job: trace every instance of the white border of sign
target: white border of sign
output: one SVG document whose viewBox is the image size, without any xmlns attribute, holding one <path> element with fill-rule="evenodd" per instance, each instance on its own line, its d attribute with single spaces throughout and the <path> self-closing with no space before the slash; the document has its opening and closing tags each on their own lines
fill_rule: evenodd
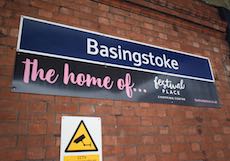
<svg viewBox="0 0 230 161">
<path fill-rule="evenodd" d="M 64 156 L 75 156 L 94 155 L 99 155 L 99 161 L 102 161 L 102 135 L 101 122 L 101 118 L 99 117 L 91 117 L 71 116 L 62 116 L 61 123 L 61 131 L 60 150 L 60 161 L 64 161 Z M 83 152 L 65 152 L 65 150 L 72 138 L 81 121 L 83 121 L 89 132 L 92 138 L 98 149 L 98 151 L 94 151 L 90 152 L 91 151 Z"/>
<path fill-rule="evenodd" d="M 167 48 L 162 47 L 137 41 L 123 38 L 97 32 L 84 29 L 67 25 L 62 24 L 45 20 L 40 19 L 26 16 L 21 16 L 20 22 L 18 39 L 17 43 L 17 47 L 16 51 L 19 52 L 28 52 L 32 54 L 46 56 L 52 57 L 65 59 L 68 60 L 73 60 L 83 62 L 96 64 L 101 65 L 116 67 L 127 69 L 135 70 L 140 71 L 152 73 L 169 75 L 170 76 L 174 76 L 178 77 L 191 79 L 204 81 L 209 82 L 215 82 L 215 78 L 213 74 L 212 66 L 210 61 L 209 58 L 203 56 L 191 54 L 192 53 L 185 52 Z M 138 44 L 147 46 L 161 49 L 169 51 L 176 52 L 182 54 L 200 58 L 208 60 L 208 61 L 210 68 L 211 73 L 213 80 L 201 78 L 176 74 L 169 73 L 157 71 L 150 70 L 133 67 L 130 67 L 122 65 L 118 65 L 109 63 L 105 63 L 101 62 L 93 61 L 65 56 L 56 55 L 48 53 L 39 52 L 22 49 L 20 49 L 21 37 L 23 25 L 23 19 L 27 19 L 36 21 L 49 24 L 67 28 L 81 31 L 91 33 L 116 39 L 130 42 Z"/>
</svg>

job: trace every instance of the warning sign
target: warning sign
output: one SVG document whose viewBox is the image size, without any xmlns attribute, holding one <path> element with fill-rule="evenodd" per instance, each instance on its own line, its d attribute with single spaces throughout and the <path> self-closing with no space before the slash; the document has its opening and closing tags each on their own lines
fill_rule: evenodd
<svg viewBox="0 0 230 161">
<path fill-rule="evenodd" d="M 98 117 L 79 117 L 63 116 L 62 118 L 61 129 L 61 142 L 60 157 L 60 161 L 102 161 L 102 142 L 101 135 L 102 137 L 101 130 L 101 119 Z"/>
<path fill-rule="evenodd" d="M 73 136 L 68 145 L 65 151 L 66 152 L 74 152 L 91 151 L 98 151 L 97 147 L 94 142 L 88 130 L 83 121 L 81 121 Z"/>
<path fill-rule="evenodd" d="M 64 161 L 99 161 L 99 155 L 86 155 L 84 156 L 64 156 Z"/>
</svg>

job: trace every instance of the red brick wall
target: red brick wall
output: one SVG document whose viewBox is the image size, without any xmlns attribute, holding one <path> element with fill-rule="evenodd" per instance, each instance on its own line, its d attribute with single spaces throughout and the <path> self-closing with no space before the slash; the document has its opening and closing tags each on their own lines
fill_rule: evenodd
<svg viewBox="0 0 230 161">
<path fill-rule="evenodd" d="M 20 161 L 24 160 L 36 161 L 40 160 L 59 161 L 60 131 L 60 119 L 62 115 L 83 116 L 98 116 L 102 118 L 103 138 L 103 161 L 222 161 L 230 161 L 230 113 L 229 48 L 225 40 L 225 24 L 219 20 L 216 9 L 196 0 L 190 0 L 185 2 L 170 0 L 152 0 L 151 5 L 145 1 L 96 0 L 92 1 L 88 0 L 0 0 L 0 160 L 7 161 Z M 222 107 L 218 109 L 189 107 L 173 105 L 142 103 L 96 99 L 91 99 L 67 97 L 12 93 L 11 86 L 15 57 L 16 45 L 20 15 L 24 15 L 43 19 L 122 37 L 160 46 L 179 50 L 209 57 L 213 67 L 217 87 Z"/>
</svg>

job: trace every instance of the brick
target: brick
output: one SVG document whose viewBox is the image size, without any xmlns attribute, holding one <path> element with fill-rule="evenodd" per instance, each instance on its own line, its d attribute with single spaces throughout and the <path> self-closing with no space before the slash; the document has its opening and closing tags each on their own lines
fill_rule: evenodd
<svg viewBox="0 0 230 161">
<path fill-rule="evenodd" d="M 13 72 L 12 68 L 13 70 L 13 66 L 14 60 L 13 62 L 12 57 L 15 55 L 10 56 L 9 54 L 3 55 L 4 54 L 0 55 L 1 61 L 0 59 L 1 67 L 3 67 L 3 69 L 5 69 L 4 73 L 1 74 L 6 76 L 10 75 L 11 76 L 10 74 Z M 10 70 L 12 71 L 9 71 Z"/>
<path fill-rule="evenodd" d="M 215 153 L 217 154 L 217 158 L 224 158 L 224 156 L 225 156 L 223 151 L 221 150 L 219 150 Z"/>
<path fill-rule="evenodd" d="M 104 147 L 103 150 L 103 156 L 109 156 L 114 155 L 118 156 L 119 155 L 123 155 L 124 153 L 124 149 L 126 149 L 122 146 L 102 146 Z"/>
<path fill-rule="evenodd" d="M 37 159 L 41 159 L 45 158 L 45 149 L 41 147 L 35 147 L 37 146 L 33 147 L 32 149 L 32 147 L 28 149 L 26 154 L 28 159 L 32 160 L 35 159 L 33 160 Z"/>
<path fill-rule="evenodd" d="M 54 114 L 52 113 L 31 113 L 27 112 L 25 113 L 21 112 L 19 115 L 19 120 L 26 120 L 24 121 L 28 120 L 33 122 L 33 121 L 38 123 L 53 122 L 55 121 L 54 116 Z"/>
<path fill-rule="evenodd" d="M 47 134 L 49 134 L 60 135 L 61 129 L 61 128 L 60 124 L 49 123 L 47 127 Z"/>
<path fill-rule="evenodd" d="M 200 44 L 196 42 L 194 42 L 191 44 L 195 47 L 199 48 L 200 46 Z"/>
<path fill-rule="evenodd" d="M 149 135 L 158 134 L 158 130 L 157 127 L 142 127 L 128 126 L 124 126 L 120 128 L 121 131 L 128 135 Z"/>
<path fill-rule="evenodd" d="M 47 129 L 47 125 L 45 123 L 41 123 L 31 122 L 29 124 L 28 130 L 30 135 L 39 135 L 46 134 Z"/>
<path fill-rule="evenodd" d="M 4 161 L 10 161 L 15 160 L 13 161 L 20 160 L 25 160 L 25 149 L 10 149 L 12 150 L 6 149 L 2 149 L 1 151 L 0 149 L 0 153 L 1 159 L 4 158 Z"/>
<path fill-rule="evenodd" d="M 102 120 L 102 124 L 105 125 L 115 126 L 116 124 L 116 117 L 114 116 L 100 116 Z"/>
<path fill-rule="evenodd" d="M 101 10 L 105 12 L 108 12 L 109 10 L 109 6 L 99 3 L 98 6 L 99 10 Z"/>
<path fill-rule="evenodd" d="M 28 135 L 30 136 L 26 136 L 22 135 L 24 136 L 19 136 L 18 139 L 17 143 L 17 147 L 26 148 L 24 147 L 30 148 L 35 146 L 36 145 L 38 147 L 44 146 L 44 136 L 40 135 L 34 136 Z"/>
<path fill-rule="evenodd" d="M 52 135 L 46 135 L 44 138 L 44 146 L 51 147 L 57 146 L 55 145 L 55 141 L 56 141 L 54 136 Z"/>
<path fill-rule="evenodd" d="M 15 112 L 20 111 L 18 110 L 23 111 L 25 109 L 26 105 L 26 104 L 27 103 L 14 101 L 10 100 L 12 101 L 8 100 L 0 100 L 0 111 L 3 112 L 7 111 L 10 112 L 14 113 Z"/>
<path fill-rule="evenodd" d="M 12 82 L 11 74 L 13 70 L 13 67 L 8 65 L 0 65 L 0 73 L 1 71 L 0 78 L 0 87 L 4 88 L 7 87 L 11 87 L 11 83 L 12 85 L 11 80 Z M 0 54 L 0 59 L 2 59 L 2 57 Z M 7 64 L 5 63 L 7 62 L 3 63 L 3 64 Z M 6 59 L 5 61 L 7 61 Z"/>
<path fill-rule="evenodd" d="M 96 24 L 91 21 L 93 20 L 89 20 L 81 19 L 80 21 L 80 25 L 82 25 L 84 29 L 86 27 L 87 28 L 91 28 L 92 29 L 96 27 L 97 29 L 97 25 L 94 25 Z"/>
<path fill-rule="evenodd" d="M 40 101 L 42 102 L 37 102 L 29 103 L 28 106 L 28 111 L 31 112 L 42 113 L 47 112 L 47 108 L 48 104 L 46 102 Z"/>
<path fill-rule="evenodd" d="M 122 115 L 125 116 L 135 116 L 136 114 L 134 109 L 133 111 L 133 107 L 123 107 L 122 110 Z"/>
<path fill-rule="evenodd" d="M 117 156 L 107 156 L 103 157 L 104 159 L 102 160 L 109 161 L 115 161 L 119 160 L 119 157 Z"/>
<path fill-rule="evenodd" d="M 162 110 L 157 110 L 157 115 L 160 117 L 166 117 L 167 115 L 166 111 L 161 109 Z"/>
<path fill-rule="evenodd" d="M 0 1 L 0 7 L 3 7 L 6 3 L 6 1 Z"/>
<path fill-rule="evenodd" d="M 32 0 L 31 3 L 32 6 L 35 7 L 50 11 L 55 12 L 53 11 L 57 11 L 58 7 L 50 3 L 43 1 L 36 0 Z"/>
<path fill-rule="evenodd" d="M 144 159 L 145 157 L 145 161 L 157 161 L 156 155 L 154 154 L 148 154 L 150 155 L 145 155 Z"/>
<path fill-rule="evenodd" d="M 159 38 L 166 40 L 168 39 L 168 36 L 166 34 L 160 33 L 159 34 Z"/>
<path fill-rule="evenodd" d="M 108 25 L 110 24 L 110 22 L 107 18 L 101 17 L 98 18 L 98 23 Z"/>
<path fill-rule="evenodd" d="M 222 139 L 221 135 L 214 135 L 214 141 L 218 141 L 216 142 L 222 141 Z"/>
<path fill-rule="evenodd" d="M 69 103 L 73 101 L 72 100 L 71 97 L 59 96 L 55 96 L 55 103 L 58 104 L 64 104 L 65 106 L 72 105 Z M 74 101 L 73 104 L 74 105 L 75 105 Z"/>
<path fill-rule="evenodd" d="M 111 13 L 113 14 L 125 16 L 128 16 L 130 13 L 119 8 L 111 7 L 110 10 Z"/>
<path fill-rule="evenodd" d="M 148 23 L 145 22 L 143 25 L 144 28 L 151 30 L 153 30 L 153 28 L 154 28 L 152 24 Z"/>
<path fill-rule="evenodd" d="M 161 146 L 161 151 L 164 153 L 170 153 L 171 151 L 171 146 L 166 144 L 162 145 Z"/>
<path fill-rule="evenodd" d="M 108 115 L 112 114 L 113 110 L 112 112 L 112 107 L 110 106 L 97 106 L 95 107 L 95 111 L 97 114 L 104 115 Z"/>
<path fill-rule="evenodd" d="M 0 54 L 3 55 L 8 55 L 8 53 L 13 53 L 16 51 L 14 49 L 4 46 L 0 46 Z M 7 32 L 6 31 L 6 33 L 7 33 Z"/>
<path fill-rule="evenodd" d="M 48 18 L 52 18 L 53 17 L 53 13 L 49 11 L 43 9 L 39 9 L 38 14 L 40 16 Z"/>
<path fill-rule="evenodd" d="M 172 144 L 172 152 L 180 153 L 188 151 L 190 151 L 190 145 L 187 143 L 175 143 L 177 144 Z"/>
<path fill-rule="evenodd" d="M 141 117 L 141 125 L 146 126 L 152 126 L 153 125 L 152 120 L 152 118 L 150 117 Z"/>
<path fill-rule="evenodd" d="M 106 145 L 117 145 L 117 137 L 115 136 L 104 136 L 103 139 L 103 144 Z"/>
<path fill-rule="evenodd" d="M 51 112 L 67 112 L 65 113 L 77 112 L 78 110 L 78 104 L 67 103 L 63 103 L 53 104 L 54 103 L 48 105 L 48 111 Z"/>
<path fill-rule="evenodd" d="M 155 137 L 151 136 L 142 136 L 142 141 L 144 145 L 147 144 L 147 145 L 150 144 L 155 144 L 157 142 Z"/>
<path fill-rule="evenodd" d="M 103 135 L 118 135 L 118 133 L 117 126 L 113 126 L 109 125 L 111 126 L 106 125 L 101 127 L 103 128 L 102 129 Z"/>
<path fill-rule="evenodd" d="M 152 117 L 153 123 L 153 125 L 158 126 L 170 126 L 172 123 L 172 121 L 170 117 L 164 117 L 162 118 L 158 117 Z"/>
<path fill-rule="evenodd" d="M 21 15 L 25 15 L 26 13 L 32 15 L 37 14 L 37 9 L 32 7 L 28 5 L 25 5 L 25 4 L 13 1 L 9 1 L 6 5 L 5 9 L 6 8 L 9 9 L 18 14 L 18 16 Z"/>
<path fill-rule="evenodd" d="M 60 137 L 56 136 L 55 139 L 55 145 L 59 147 L 60 145 L 61 140 Z"/>
<path fill-rule="evenodd" d="M 153 108 L 147 108 L 141 107 L 143 108 L 136 108 L 135 111 L 137 116 L 157 116 L 157 111 Z"/>
<path fill-rule="evenodd" d="M 183 152 L 179 153 L 178 159 L 181 161 L 183 160 L 187 160 L 188 158 L 186 152 Z"/>
<path fill-rule="evenodd" d="M 211 122 L 212 126 L 217 127 L 220 125 L 218 120 L 211 120 Z"/>
<path fill-rule="evenodd" d="M 169 127 L 167 126 L 161 126 L 160 129 L 160 134 L 165 135 L 169 134 Z"/>
<path fill-rule="evenodd" d="M 9 50 L 9 48 L 5 46 L 0 46 L 0 54 L 6 54 Z M 6 31 L 6 33 L 7 33 L 7 32 Z"/>
<path fill-rule="evenodd" d="M 125 22 L 125 17 L 123 16 L 118 15 L 114 15 L 114 20 L 121 22 Z"/>
<path fill-rule="evenodd" d="M 166 25 L 166 23 L 161 21 L 157 21 L 157 25 L 164 28 Z"/>
<path fill-rule="evenodd" d="M 8 32 L 8 30 L 4 27 L 0 27 L 0 33 L 1 37 L 6 36 L 7 36 Z M 2 23 L 1 22 L 1 24 L 2 24 Z"/>
<path fill-rule="evenodd" d="M 54 159 L 58 160 L 59 158 L 59 147 L 48 147 L 46 148 L 45 157 L 47 159 Z"/>
<path fill-rule="evenodd" d="M 230 127 L 223 127 L 223 130 L 224 134 L 230 134 Z"/>
<path fill-rule="evenodd" d="M 11 95 L 11 100 L 18 100 L 18 104 L 20 102 L 28 102 L 29 100 L 29 102 L 36 101 L 34 102 L 41 101 L 53 102 L 54 98 L 54 96 L 50 95 L 34 94 L 24 93 L 20 93 L 20 96 L 19 93 L 13 93 L 13 89 L 12 88 L 12 92 L 9 93 L 12 95 L 13 95 L 12 97 Z M 20 97 L 20 101 L 19 100 L 19 95 Z M 8 93 L 6 92 L 5 92 L 6 94 Z"/>
<path fill-rule="evenodd" d="M 137 147 L 135 146 L 126 146 L 124 149 L 124 153 L 127 155 L 137 155 Z"/>
<path fill-rule="evenodd" d="M 131 160 L 135 161 L 139 160 L 136 155 L 125 155 L 121 157 L 120 161 L 126 161 Z"/>
<path fill-rule="evenodd" d="M 157 157 L 157 161 L 178 161 L 178 157 L 177 154 L 169 153 L 171 154 L 165 153 L 163 154 L 159 154 Z"/>
<path fill-rule="evenodd" d="M 9 17 L 7 18 L 11 17 L 12 13 L 13 13 L 12 10 L 4 8 L 1 8 L 2 13 L 1 11 L 0 14 L 0 16 L 5 17 Z"/>
<path fill-rule="evenodd" d="M 185 117 L 189 119 L 193 119 L 194 117 L 193 112 L 191 111 L 186 111 L 185 113 Z"/>
<path fill-rule="evenodd" d="M 18 35 L 18 29 L 13 29 L 15 28 L 11 29 L 9 35 L 13 37 L 17 37 Z"/>
<path fill-rule="evenodd" d="M 176 42 L 169 42 L 168 44 L 167 42 L 167 47 L 170 48 L 177 50 L 181 50 L 181 48 L 182 48 L 180 43 Z"/>
<path fill-rule="evenodd" d="M 15 136 L 1 136 L 0 139 L 1 144 L 0 149 L 1 152 L 1 149 L 11 148 L 15 148 L 16 146 L 17 141 L 17 137 Z"/>
<path fill-rule="evenodd" d="M 120 136 L 122 137 L 117 137 L 117 144 L 120 145 L 125 145 L 140 144 L 141 142 L 141 137 L 131 136 Z"/>
<path fill-rule="evenodd" d="M 185 141 L 185 136 L 181 135 L 177 135 L 176 138 L 175 136 L 176 142 L 180 143 L 184 143 Z"/>
<path fill-rule="evenodd" d="M 121 126 L 136 126 L 140 125 L 140 118 L 138 117 L 130 117 L 126 116 L 128 117 L 118 117 L 117 120 L 117 124 Z"/>
<path fill-rule="evenodd" d="M 55 123 L 60 123 L 61 121 L 61 117 L 62 119 L 63 114 L 57 113 L 55 119 Z M 65 115 L 66 117 L 66 114 Z"/>
<path fill-rule="evenodd" d="M 114 155 L 114 151 L 113 153 L 114 150 L 112 149 L 115 149 L 115 146 L 103 146 L 103 155 L 105 156 L 109 156 Z"/>
<path fill-rule="evenodd" d="M 214 47 L 213 50 L 214 52 L 219 53 L 220 51 L 220 49 L 216 47 Z"/>
<path fill-rule="evenodd" d="M 15 38 L 9 37 L 0 37 L 0 45 L 11 46 L 11 47 L 16 46 L 16 44 L 17 40 Z"/>
<path fill-rule="evenodd" d="M 202 137 L 199 135 L 193 135 L 189 137 L 185 137 L 185 142 L 201 142 L 202 141 Z M 210 139 L 207 135 L 204 140 L 208 141 L 212 140 L 211 136 Z"/>
<path fill-rule="evenodd" d="M 180 118 L 182 118 L 180 119 L 184 118 L 185 112 L 184 110 L 178 110 L 180 111 L 170 109 L 170 110 L 167 111 L 167 113 L 169 116 L 173 118 L 173 117 Z M 183 106 L 182 105 L 182 107 L 183 107 Z"/>
<path fill-rule="evenodd" d="M 126 23 L 121 23 L 118 21 L 111 21 L 110 24 L 115 27 L 118 28 L 126 30 L 131 30 L 131 25 Z"/>
<path fill-rule="evenodd" d="M 160 152 L 160 146 L 158 145 L 139 145 L 138 147 L 137 145 L 137 150 L 138 154 L 145 155 L 147 155 L 155 153 Z"/>
<path fill-rule="evenodd" d="M 104 15 L 106 15 L 106 13 L 101 14 L 97 12 L 100 12 L 96 10 L 96 12 L 94 9 L 94 13 L 96 14 L 85 14 L 84 12 L 78 11 L 74 11 L 74 15 L 80 19 L 82 21 L 84 20 L 90 22 L 95 24 L 93 25 L 97 25 L 95 26 L 99 25 L 98 22 L 98 18 L 101 17 L 108 18 Z M 89 28 L 92 30 L 95 28 L 91 26 L 93 28 Z"/>
<path fill-rule="evenodd" d="M 7 111 L 5 112 L 1 112 L 0 115 L 0 121 L 16 121 L 17 119 L 17 113 L 15 112 L 11 112 Z"/>
<path fill-rule="evenodd" d="M 192 143 L 191 146 L 192 151 L 196 152 L 201 150 L 200 145 L 201 144 L 196 143 Z"/>
<path fill-rule="evenodd" d="M 117 107 L 123 108 L 124 107 L 137 107 L 138 106 L 135 102 L 121 101 L 114 101 L 114 106 Z"/>
<path fill-rule="evenodd" d="M 73 15 L 74 11 L 73 13 L 73 10 L 70 9 L 65 7 L 61 7 L 60 9 L 60 13 L 62 13 L 68 15 Z"/>
<path fill-rule="evenodd" d="M 80 107 L 80 114 L 90 114 L 88 115 L 93 114 L 95 113 L 95 107 L 94 106 L 89 104 L 90 105 L 86 104 L 81 104 Z"/>
<path fill-rule="evenodd" d="M 14 2 L 20 3 L 24 5 L 29 5 L 30 3 L 30 1 L 24 0 L 15 0 Z"/>
<path fill-rule="evenodd" d="M 171 144 L 175 142 L 175 138 L 169 135 L 159 135 L 161 136 L 157 136 L 156 139 L 157 143 L 168 144 L 170 143 Z"/>
<path fill-rule="evenodd" d="M 9 135 L 7 136 L 14 135 L 26 134 L 27 132 L 27 124 L 26 122 L 14 123 L 4 123 L 4 122 L 0 124 L 0 129 L 5 129 L 0 131 L 0 135 Z"/>
<path fill-rule="evenodd" d="M 80 9 L 80 11 L 85 12 L 85 13 L 89 14 L 93 11 L 92 10 L 90 7 L 86 6 L 81 6 Z"/>
</svg>

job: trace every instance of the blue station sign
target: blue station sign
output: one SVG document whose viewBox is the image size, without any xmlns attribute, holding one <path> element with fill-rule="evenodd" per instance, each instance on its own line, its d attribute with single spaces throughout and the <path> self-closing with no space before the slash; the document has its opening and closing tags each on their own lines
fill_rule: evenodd
<svg viewBox="0 0 230 161">
<path fill-rule="evenodd" d="M 94 32 L 59 24 L 49 22 L 26 17 L 22 21 L 22 27 L 17 50 L 21 52 L 29 52 L 35 54 L 67 59 L 75 60 L 83 62 L 87 62 L 109 66 L 147 72 L 161 74 L 205 81 L 210 82 L 214 82 L 214 80 L 209 59 L 205 57 L 197 56 L 187 53 L 164 48 L 143 43 L 119 38 L 112 36 Z"/>
<path fill-rule="evenodd" d="M 19 32 L 14 74 L 14 78 L 12 82 L 12 91 L 17 92 L 69 96 L 93 98 L 120 100 L 143 102 L 173 104 L 195 106 L 216 107 L 220 106 L 215 86 L 214 79 L 210 63 L 208 58 L 187 53 L 164 48 L 131 40 L 125 39 L 64 25 L 33 18 L 22 16 Z"/>
</svg>

